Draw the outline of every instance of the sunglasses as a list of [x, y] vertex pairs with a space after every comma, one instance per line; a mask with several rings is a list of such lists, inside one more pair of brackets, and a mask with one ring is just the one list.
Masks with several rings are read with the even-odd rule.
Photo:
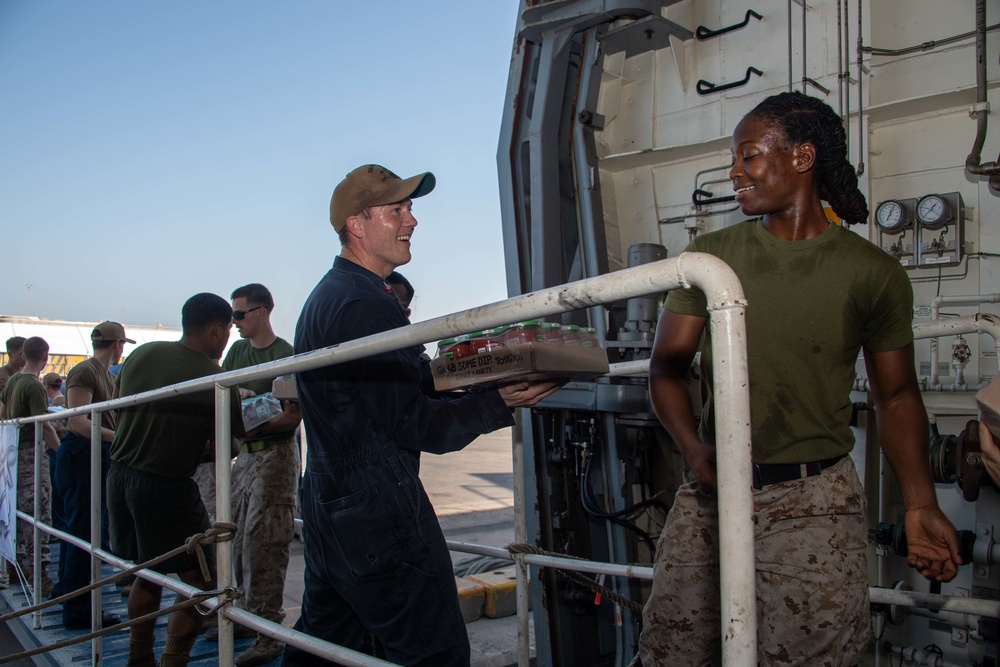
[[233, 319], [236, 321], [241, 321], [245, 318], [247, 314], [263, 308], [263, 306], [259, 306], [246, 310], [235, 310], [233, 313]]

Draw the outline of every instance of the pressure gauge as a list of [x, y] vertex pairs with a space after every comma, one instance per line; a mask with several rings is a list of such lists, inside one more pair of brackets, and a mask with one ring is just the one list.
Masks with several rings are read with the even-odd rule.
[[902, 203], [896, 200], [887, 200], [882, 202], [876, 207], [875, 216], [875, 222], [884, 232], [897, 232], [910, 224], [909, 213]]
[[945, 198], [938, 194], [928, 194], [919, 199], [916, 206], [916, 216], [918, 220], [922, 225], [931, 229], [935, 229], [943, 226], [951, 220], [953, 216], [950, 203]]

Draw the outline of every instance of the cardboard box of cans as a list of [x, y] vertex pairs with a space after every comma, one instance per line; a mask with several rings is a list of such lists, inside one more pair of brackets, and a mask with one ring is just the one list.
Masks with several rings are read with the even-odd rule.
[[[609, 368], [606, 350], [589, 340], [581, 340], [579, 327], [568, 327], [564, 339], [555, 335], [555, 328], [535, 322], [528, 322], [443, 341], [439, 345], [439, 354], [430, 362], [435, 388], [440, 391], [473, 388], [484, 388], [528, 380], [565, 377], [576, 379], [588, 378], [606, 374]], [[541, 332], [547, 329], [544, 337]]]
[[272, 387], [272, 396], [282, 400], [286, 400], [297, 401], [298, 399], [295, 380], [292, 376], [276, 378], [273, 382]]

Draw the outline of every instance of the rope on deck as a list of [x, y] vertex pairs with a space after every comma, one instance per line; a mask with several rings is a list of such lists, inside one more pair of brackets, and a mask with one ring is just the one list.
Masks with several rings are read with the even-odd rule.
[[[606, 598], [635, 612], [641, 614], [643, 608], [641, 604], [612, 590], [583, 574], [572, 570], [564, 570], [560, 568], [551, 566], [543, 567], [551, 567], [559, 574], [600, 595], [602, 599]], [[533, 545], [522, 543], [510, 544], [505, 548], [512, 554], [531, 554], [579, 560], [586, 560], [579, 557], [547, 551]]]
[[[0, 617], [1, 624], [24, 615], [36, 612], [87, 593], [130, 576], [141, 570], [150, 568], [183, 553], [195, 553], [204, 581], [212, 581], [202, 545], [233, 541], [238, 527], [234, 523], [216, 522], [210, 530], [188, 537], [184, 544], [162, 555], [79, 589], [40, 604], [24, 608]], [[0, 665], [87, 641], [138, 624], [145, 623], [158, 617], [199, 604], [214, 597], [223, 598], [220, 607], [238, 598], [240, 593], [233, 587], [211, 591], [205, 591], [165, 608], [82, 636], [15, 654], [0, 657]]]

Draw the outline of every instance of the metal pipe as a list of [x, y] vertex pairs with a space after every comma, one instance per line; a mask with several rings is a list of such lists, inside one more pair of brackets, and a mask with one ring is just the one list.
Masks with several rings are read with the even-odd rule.
[[[90, 454], [90, 501], [89, 514], [90, 518], [91, 570], [91, 583], [101, 579], [101, 561], [93, 555], [93, 550], [101, 548], [102, 526], [102, 502], [101, 465], [102, 461], [101, 416], [97, 410], [91, 413]], [[98, 589], [90, 592], [92, 620], [92, 630], [96, 631], [102, 628], [102, 591]], [[95, 637], [91, 643], [92, 665], [97, 667], [101, 664], [103, 652], [103, 637]]]
[[[519, 409], [515, 416], [515, 424], [512, 431], [513, 496], [515, 521], [514, 538], [517, 543], [527, 543], [527, 512], [525, 495], [524, 450], [522, 423], [525, 411]], [[528, 575], [524, 559], [518, 559], [515, 573], [516, 597], [515, 601], [518, 618], [518, 667], [528, 667], [530, 663], [529, 593], [528, 588]]]
[[[42, 510], [41, 493], [43, 460], [47, 468], [47, 460], [44, 450], [43, 440], [44, 424], [36, 422], [34, 429], [33, 513], [35, 517], [42, 517]], [[33, 604], [38, 606], [42, 601], [41, 583], [42, 567], [40, 542], [41, 532], [39, 526], [36, 522], [33, 526], [32, 538], [33, 542], [32, 580], [33, 592]], [[41, 628], [41, 610], [33, 613], [34, 626], [36, 630]]]
[[[535, 565], [569, 569], [588, 573], [630, 577], [643, 580], [653, 580], [653, 567], [604, 563], [592, 561], [582, 561], [574, 559], [534, 554], [528, 554], [524, 556], [525, 562]], [[733, 664], [725, 661], [726, 665]]]
[[[976, 598], [957, 597], [935, 594], [876, 587], [871, 587], [869, 591], [870, 601], [875, 604], [893, 605], [907, 607], [917, 607], [960, 614], [978, 615], [993, 618], [1000, 618], [1000, 601]], [[529, 563], [597, 574], [605, 574], [613, 576], [629, 576], [644, 580], [652, 580], [653, 568], [640, 566], [608, 564], [572, 558], [566, 558], [533, 554], [527, 554], [524, 559]], [[490, 557], [512, 559], [511, 554], [506, 549], [459, 542], [448, 541], [448, 546], [450, 550], [477, 554]]]
[[787, 5], [787, 21], [788, 43], [788, 92], [792, 92], [793, 88], [793, 79], [792, 68], [793, 60], [792, 37], [792, 0], [788, 0]]
[[740, 205], [735, 205], [733, 206], [708, 212], [702, 211], [696, 211], [686, 214], [669, 218], [659, 219], [657, 224], [673, 224], [694, 217], [706, 217], [724, 214], [735, 211], [740, 209]]
[[[380, 660], [290, 629], [230, 605], [222, 605], [218, 612], [230, 621], [237, 620], [244, 625], [278, 640], [289, 643], [346, 666], [355, 667], [399, 667], [394, 663]], [[190, 597], [204, 593], [201, 589], [191, 586], [169, 576], [147, 569], [136, 572], [136, 576], [168, 589], [181, 596]], [[91, 548], [87, 541], [50, 527], [41, 525], [26, 513], [18, 512], [18, 518], [28, 522], [84, 550]], [[135, 563], [122, 559], [107, 551], [99, 549], [92, 551], [95, 556], [117, 568], [123, 570], [134, 567]], [[223, 602], [217, 597], [205, 599], [199, 606], [214, 607]], [[220, 664], [231, 664], [222, 662], [220, 646]]]
[[920, 607], [934, 610], [984, 616], [992, 618], [1000, 618], [1000, 601], [976, 598], [957, 597], [912, 591], [897, 590], [886, 588], [871, 588], [869, 592], [871, 603], [876, 604], [892, 605], [910, 607]]
[[[308, 650], [316, 655], [353, 667], [384, 667], [396, 664], [368, 656], [343, 647], [320, 640], [282, 626], [230, 605], [224, 605], [219, 608], [220, 613], [227, 621], [238, 620], [241, 624], [279, 640]], [[165, 575], [147, 569], [136, 572], [138, 576], [169, 589], [182, 596], [189, 597], [202, 593], [203, 591]], [[99, 549], [96, 554], [103, 560], [121, 569], [126, 569], [135, 565]], [[215, 606], [221, 601], [217, 598], [211, 598], [202, 604]], [[232, 664], [223, 661], [221, 646], [219, 664]]]
[[[231, 391], [229, 387], [217, 384], [215, 388], [216, 508], [216, 521], [220, 523], [228, 523], [232, 521], [231, 508], [231, 487], [232, 433], [230, 420], [231, 410]], [[224, 589], [234, 586], [233, 555], [233, 541], [216, 544], [217, 581], [218, 589]], [[219, 665], [234, 665], [234, 642], [235, 638], [233, 625], [220, 609], [218, 624]]]
[[937, 612], [919, 607], [914, 607], [909, 611], [912, 615], [935, 620], [941, 623], [945, 623], [954, 628], [965, 630], [977, 631], [979, 627], [980, 617], [968, 614], [952, 612]]
[[844, 112], [843, 117], [845, 132], [845, 145], [850, 147], [850, 59], [849, 46], [850, 42], [849, 27], [849, 0], [844, 0], [843, 25], [840, 27], [842, 31], [844, 40], [843, 62], [844, 98]]
[[[977, 305], [983, 303], [1000, 303], [1000, 293], [985, 293], [976, 295], [935, 296], [930, 303], [931, 313], [930, 322], [940, 322], [940, 310], [942, 305]], [[940, 387], [940, 382], [938, 365], [939, 361], [939, 345], [937, 337], [933, 337], [930, 343], [930, 362], [931, 366], [930, 387]], [[995, 343], [1000, 335], [1000, 321], [994, 321], [992, 315], [984, 315], [991, 323], [985, 332], [993, 336]], [[971, 333], [979, 329], [969, 330], [955, 333]], [[956, 318], [960, 320], [965, 318]], [[924, 327], [928, 325], [920, 325]]]
[[616, 377], [630, 375], [648, 375], [649, 365], [649, 359], [641, 359], [632, 361], [614, 363], [609, 365], [610, 370], [605, 377]]
[[[978, 30], [974, 30], [968, 32], [942, 39], [926, 41], [918, 45], [897, 49], [889, 49], [870, 46], [868, 47], [862, 47], [864, 51], [873, 55], [886, 56], [897, 56], [922, 51], [926, 51], [934, 48], [938, 46], [942, 46], [971, 37], [977, 36]], [[1000, 22], [987, 27], [985, 32], [991, 32], [1000, 29]]]
[[[95, 410], [117, 409], [150, 402], [158, 399], [214, 389], [215, 384], [226, 386], [348, 362], [414, 345], [435, 342], [441, 339], [513, 322], [539, 318], [585, 308], [593, 305], [661, 292], [680, 286], [698, 286], [713, 294], [710, 301], [722, 308], [745, 308], [742, 289], [729, 267], [716, 257], [702, 253], [683, 253], [678, 256], [534, 292], [328, 347], [260, 365], [198, 378], [162, 388], [56, 413], [3, 421], [20, 424], [66, 418]], [[694, 281], [714, 281], [703, 285]]]
[[[538, 554], [523, 554], [525, 562], [536, 565], [589, 573], [629, 577], [647, 581], [653, 579], [654, 567], [625, 564], [606, 563], [576, 558]], [[455, 551], [511, 560], [515, 558], [507, 549], [460, 542], [448, 541], [447, 545], [451, 551]]]
[[806, 82], [808, 78], [807, 67], [807, 14], [808, 8], [806, 0], [802, 0], [802, 5], [802, 66], [802, 93], [806, 94]]
[[[591, 105], [595, 103], [600, 86], [594, 84], [595, 67], [599, 64], [600, 49], [595, 30], [587, 30], [582, 33], [585, 48], [580, 58], [577, 79], [579, 83], [572, 122], [572, 135], [571, 154], [573, 161], [573, 180], [577, 195], [575, 199], [578, 210], [579, 232], [579, 244], [585, 277], [593, 277], [601, 274], [597, 235], [597, 224], [592, 191], [599, 191], [597, 165], [597, 160], [593, 158], [593, 127], [582, 120], [585, 115], [590, 115]], [[589, 309], [590, 326], [594, 327], [599, 341], [607, 341], [607, 320], [605, 308], [599, 305]]]
[[837, 78], [838, 82], [838, 115], [843, 118], [844, 114], [843, 103], [843, 81], [842, 54], [843, 50], [842, 33], [840, 28], [842, 20], [842, 5], [845, 0], [837, 0], [837, 58], [838, 74]]
[[989, 106], [987, 98], [986, 27], [986, 0], [976, 0], [976, 80], [977, 102], [972, 111], [977, 120], [977, 133], [970, 154], [966, 157], [965, 168], [968, 173], [978, 175], [991, 175], [1000, 174], [1000, 169], [995, 162], [981, 163], [981, 154], [987, 135]]
[[749, 378], [746, 349], [745, 300], [738, 282], [725, 263], [699, 262], [688, 267], [688, 261], [695, 254], [683, 253], [678, 257], [678, 272], [684, 283], [706, 286], [730, 281], [731, 292], [716, 289], [712, 294], [703, 288], [707, 299], [713, 343], [713, 353], [721, 362], [713, 367], [714, 390], [718, 411], [717, 424], [722, 427], [717, 438], [718, 509], [720, 565], [722, 660], [726, 666], [757, 664], [756, 638], [757, 632], [752, 485], [748, 484], [752, 470], [750, 409], [747, 389]]
[[864, 131], [863, 106], [863, 94], [862, 87], [864, 70], [863, 72], [862, 27], [863, 13], [862, 0], [858, 0], [858, 11], [857, 58], [858, 80], [858, 147], [859, 153], [858, 160], [857, 175], [860, 176], [865, 172], [865, 161], [863, 145]]
[[884, 645], [886, 652], [900, 656], [901, 660], [905, 660], [909, 662], [932, 667], [963, 667], [960, 665], [945, 661], [943, 657], [927, 650], [914, 647], [893, 645], [887, 642]]

